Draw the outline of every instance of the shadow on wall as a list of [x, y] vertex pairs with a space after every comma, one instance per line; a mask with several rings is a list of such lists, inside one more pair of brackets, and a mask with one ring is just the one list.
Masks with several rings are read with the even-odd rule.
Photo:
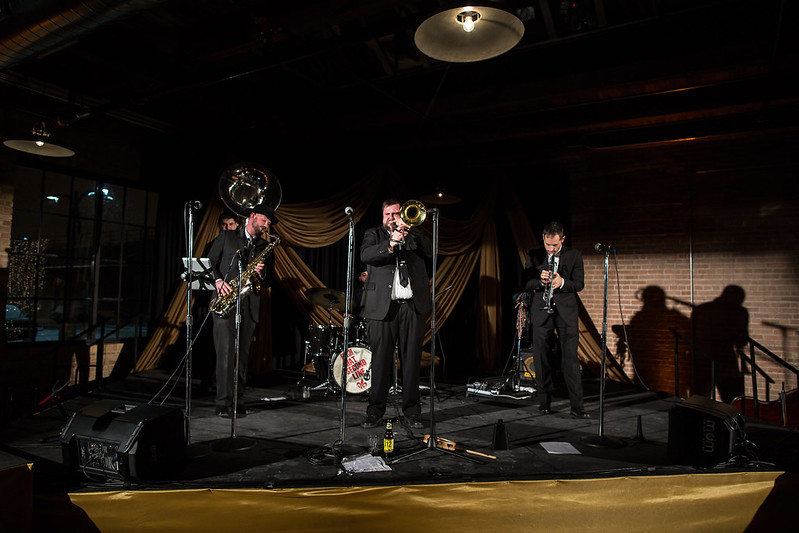
[[[716, 361], [716, 382], [721, 401], [728, 404], [744, 393], [744, 382], [736, 349], [745, 345], [748, 337], [748, 312], [742, 304], [745, 298], [744, 290], [735, 284], [726, 287], [718, 298], [697, 306], [669, 297], [660, 286], [647, 286], [638, 292], [643, 303], [642, 308], [634, 315], [626, 329], [626, 342], [622, 325], [612, 325], [612, 330], [617, 336], [617, 356], [621, 362], [628, 360], [633, 364], [636, 380], [649, 389], [686, 397], [694, 393], [710, 397], [712, 380], [711, 361]], [[690, 317], [666, 305], [668, 299], [693, 308]], [[675, 390], [675, 365], [678, 369], [679, 391]]]

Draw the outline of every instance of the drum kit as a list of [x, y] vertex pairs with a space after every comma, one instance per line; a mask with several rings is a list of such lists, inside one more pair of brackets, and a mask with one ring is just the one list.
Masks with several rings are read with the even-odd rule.
[[348, 345], [345, 352], [343, 328], [332, 325], [332, 310], [346, 312], [346, 296], [342, 292], [325, 288], [313, 288], [305, 291], [304, 295], [312, 303], [328, 309], [328, 324], [309, 324], [308, 339], [305, 346], [305, 363], [303, 367], [303, 380], [306, 372], [313, 371], [317, 379], [324, 382], [310, 390], [340, 391], [342, 386], [342, 367], [346, 353], [347, 368], [345, 389], [349, 393], [363, 393], [369, 390], [371, 383], [370, 377], [371, 367], [371, 351], [368, 346], [365, 323], [358, 317], [350, 319], [353, 323], [348, 332]]

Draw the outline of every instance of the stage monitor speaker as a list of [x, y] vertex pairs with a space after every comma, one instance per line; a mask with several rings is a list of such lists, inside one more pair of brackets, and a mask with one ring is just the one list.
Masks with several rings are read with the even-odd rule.
[[729, 405], [700, 396], [692, 396], [672, 408], [669, 413], [669, 422], [667, 456], [671, 464], [686, 464], [699, 468], [713, 467], [729, 459], [733, 452], [735, 445], [745, 441], [743, 418], [737, 409]]
[[89, 405], [74, 413], [63, 430], [60, 438], [64, 465], [77, 470], [90, 478], [133, 480], [144, 480], [163, 479], [178, 472], [184, 466], [186, 455], [185, 422], [182, 410], [162, 406], [145, 404], [133, 405], [114, 400], [103, 400]]

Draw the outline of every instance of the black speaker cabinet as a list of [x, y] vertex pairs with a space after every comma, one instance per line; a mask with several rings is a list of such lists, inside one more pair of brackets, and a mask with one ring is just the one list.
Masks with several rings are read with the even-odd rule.
[[129, 480], [163, 479], [178, 472], [184, 466], [186, 451], [184, 417], [181, 410], [162, 406], [145, 404], [133, 405], [114, 400], [103, 400], [89, 405], [74, 413], [63, 430], [60, 438], [64, 465], [77, 470], [91, 478], [105, 478]]
[[669, 413], [669, 424], [667, 453], [669, 461], [673, 464], [687, 464], [698, 468], [714, 466], [729, 459], [736, 444], [745, 440], [743, 418], [737, 409], [729, 405], [700, 396], [692, 396], [672, 408]]

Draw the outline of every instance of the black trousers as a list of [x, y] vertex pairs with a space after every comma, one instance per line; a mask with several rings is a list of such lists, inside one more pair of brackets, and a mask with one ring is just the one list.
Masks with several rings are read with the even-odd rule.
[[385, 320], [369, 320], [367, 324], [368, 339], [372, 355], [371, 386], [369, 393], [369, 404], [366, 415], [381, 417], [385, 414], [388, 394], [392, 381], [394, 347], [398, 346], [400, 363], [402, 374], [402, 411], [405, 416], [412, 416], [421, 414], [419, 382], [422, 348], [425, 324], [424, 315], [418, 314], [412, 299], [400, 303], [393, 300]]
[[561, 351], [561, 366], [570, 401], [571, 409], [575, 411], [584, 411], [582, 380], [577, 352], [579, 337], [578, 321], [576, 315], [574, 320], [565, 320], [556, 309], [554, 314], [544, 316], [543, 312], [537, 310], [532, 318], [533, 353], [539, 399], [543, 403], [550, 403], [553, 388], [552, 369], [550, 358], [549, 337], [557, 330]]
[[[234, 374], [236, 362], [236, 356], [235, 343], [236, 339], [235, 312], [223, 318], [213, 315], [213, 324], [214, 344], [216, 352], [216, 406], [232, 408], [234, 395]], [[248, 313], [242, 313], [239, 336], [239, 363], [238, 381], [236, 385], [238, 399], [242, 397], [246, 383], [250, 347], [257, 322], [248, 317]]]

